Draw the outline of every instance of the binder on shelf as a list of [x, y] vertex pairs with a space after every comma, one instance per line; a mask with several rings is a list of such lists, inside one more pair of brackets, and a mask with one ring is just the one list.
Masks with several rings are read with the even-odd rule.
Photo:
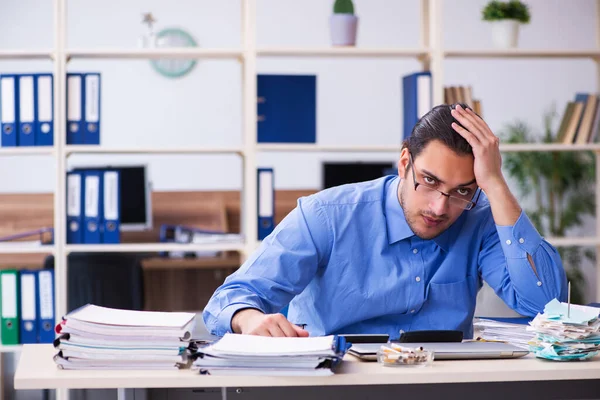
[[20, 344], [30, 344], [38, 342], [38, 329], [39, 319], [37, 307], [38, 302], [37, 297], [37, 271], [20, 270], [20, 310], [21, 314], [20, 323]]
[[101, 87], [101, 78], [100, 73], [84, 73], [85, 84], [83, 92], [84, 92], [85, 104], [84, 140], [84, 144], [93, 145], [100, 145], [100, 135]]
[[424, 71], [411, 74], [403, 77], [402, 83], [403, 97], [403, 116], [404, 120], [403, 135], [403, 139], [407, 139], [411, 134], [414, 127], [420, 118], [424, 116], [427, 112], [431, 110], [433, 101], [432, 86], [432, 77], [430, 71]]
[[37, 287], [38, 291], [36, 296], [38, 301], [38, 343], [52, 343], [55, 337], [54, 331], [55, 321], [54, 308], [55, 310], [54, 295], [54, 271], [50, 269], [37, 270]]
[[18, 146], [35, 146], [35, 138], [36, 124], [35, 113], [36, 103], [35, 82], [34, 75], [30, 74], [22, 74], [18, 76], [19, 97], [18, 140]]
[[88, 244], [98, 244], [102, 243], [101, 227], [103, 207], [102, 185], [103, 181], [101, 171], [95, 170], [86, 170], [83, 172], [84, 180], [83, 188], [84, 192], [84, 216], [83, 243]]
[[67, 73], [67, 132], [66, 136], [67, 144], [84, 144], [84, 81], [84, 75], [79, 73]]
[[1, 140], [1, 147], [16, 147], [18, 144], [18, 118], [19, 114], [18, 89], [18, 75], [10, 74], [5, 75], [0, 75], [0, 118]]
[[103, 179], [103, 206], [102, 237], [102, 243], [120, 243], [120, 186], [119, 182], [120, 174], [118, 170], [109, 170], [107, 171], [102, 171]]
[[19, 344], [19, 320], [20, 316], [19, 309], [19, 292], [18, 271], [14, 270], [0, 270], [0, 321], [2, 325], [0, 331], [1, 341], [3, 345], [15, 345]]
[[261, 240], [265, 239], [274, 229], [274, 213], [275, 209], [274, 188], [274, 170], [271, 168], [259, 168], [257, 175], [258, 181], [257, 186], [257, 191], [258, 197], [257, 201], [258, 209], [258, 239]]
[[79, 244], [83, 243], [83, 231], [84, 227], [83, 220], [84, 183], [84, 180], [82, 171], [71, 171], [67, 173], [67, 203], [66, 207], [67, 211], [67, 243], [72, 244]]
[[35, 146], [53, 146], [54, 138], [54, 126], [53, 115], [54, 111], [53, 104], [53, 95], [54, 91], [53, 78], [53, 74], [44, 73], [35, 75], [36, 102], [35, 113], [36, 124], [35, 129]]
[[316, 143], [316, 108], [317, 104], [316, 93], [316, 75], [266, 75], [262, 74], [257, 76], [257, 109], [258, 113], [257, 136], [259, 143]]

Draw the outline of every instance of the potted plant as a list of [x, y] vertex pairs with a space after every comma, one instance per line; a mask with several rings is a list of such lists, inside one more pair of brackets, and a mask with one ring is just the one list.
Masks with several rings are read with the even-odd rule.
[[[579, 227], [585, 219], [595, 215], [595, 198], [594, 194], [595, 170], [595, 155], [591, 152], [547, 151], [549, 152], [509, 152], [503, 155], [505, 167], [508, 173], [516, 182], [522, 196], [533, 201], [533, 207], [526, 212], [541, 235], [551, 237], [565, 237], [568, 230]], [[571, 301], [575, 304], [585, 304], [583, 293], [585, 279], [580, 267], [584, 258], [595, 263], [595, 250], [574, 246], [557, 247], [572, 288]], [[521, 121], [510, 125], [502, 136], [505, 143], [527, 143], [536, 141], [530, 128]], [[556, 143], [556, 138], [551, 129], [554, 112], [549, 112], [545, 117], [545, 133], [542, 143]]]
[[354, 6], [352, 0], [335, 0], [333, 10], [333, 14], [330, 18], [330, 29], [332, 45], [337, 46], [354, 46], [356, 42], [358, 19], [354, 14]]
[[495, 46], [501, 48], [513, 48], [517, 47], [520, 24], [527, 24], [530, 20], [530, 14], [528, 6], [519, 0], [513, 0], [506, 2], [491, 0], [484, 8], [482, 12], [483, 20], [489, 21], [492, 26], [492, 39]]

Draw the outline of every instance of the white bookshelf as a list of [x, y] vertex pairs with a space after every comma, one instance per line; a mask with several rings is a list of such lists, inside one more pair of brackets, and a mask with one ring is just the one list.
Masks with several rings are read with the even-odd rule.
[[[256, 87], [257, 59], [261, 57], [305, 57], [309, 58], [358, 57], [376, 60], [383, 58], [413, 58], [421, 62], [422, 68], [432, 71], [433, 80], [434, 104], [443, 103], [444, 77], [444, 60], [455, 58], [526, 58], [571, 59], [590, 58], [598, 64], [600, 57], [600, 21], [598, 21], [598, 48], [582, 50], [562, 49], [521, 49], [507, 50], [485, 49], [444, 49], [442, 38], [442, 20], [444, 0], [421, 0], [420, 42], [411, 48], [309, 47], [258, 47], [256, 39], [256, 8], [258, 0], [242, 0], [240, 48], [125, 49], [121, 48], [91, 49], [66, 47], [67, 11], [67, 0], [54, 0], [54, 48], [30, 50], [0, 50], [0, 60], [23, 59], [45, 59], [54, 61], [55, 88], [54, 99], [55, 145], [51, 148], [0, 148], [0, 156], [48, 155], [56, 159], [54, 210], [55, 246], [23, 247], [16, 246], [0, 248], [0, 253], [45, 253], [49, 250], [55, 254], [56, 288], [56, 315], [58, 319], [67, 311], [66, 291], [67, 254], [87, 251], [136, 252], [238, 250], [244, 259], [258, 247], [257, 233], [256, 180], [257, 154], [261, 152], [336, 152], [359, 153], [399, 153], [402, 144], [382, 145], [288, 144], [260, 144], [256, 142], [257, 126]], [[242, 158], [243, 180], [241, 219], [244, 242], [203, 245], [192, 244], [188, 245], [153, 243], [103, 245], [66, 245], [66, 199], [66, 161], [71, 154], [192, 154], [200, 156], [208, 154], [237, 154]], [[242, 67], [242, 145], [238, 147], [216, 147], [166, 148], [132, 147], [114, 148], [99, 146], [78, 146], [65, 144], [66, 120], [66, 101], [65, 84], [68, 61], [75, 59], [91, 60], [100, 59], [156, 59], [165, 57], [195, 59], [238, 59]], [[593, 151], [596, 155], [597, 178], [596, 187], [597, 206], [595, 214], [600, 216], [600, 144], [571, 145], [555, 144], [501, 144], [502, 152], [533, 151]], [[548, 238], [549, 242], [557, 246], [579, 245], [600, 248], [600, 218], [597, 218], [596, 236], [586, 237]], [[600, 272], [596, 276], [597, 286], [596, 300], [600, 300]], [[19, 346], [1, 346], [0, 351], [18, 351]], [[56, 394], [58, 399], [68, 399], [68, 392], [61, 390]], [[600, 271], [600, 256], [596, 270]], [[600, 11], [600, 0], [597, 5]]]

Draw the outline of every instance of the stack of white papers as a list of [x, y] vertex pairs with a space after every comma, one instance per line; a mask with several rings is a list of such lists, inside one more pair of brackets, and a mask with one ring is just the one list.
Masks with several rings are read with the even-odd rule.
[[194, 328], [196, 313], [183, 313], [136, 311], [107, 308], [93, 305], [87, 305], [68, 314], [56, 328], [59, 337], [53, 343], [58, 352], [53, 358], [59, 368], [66, 369], [173, 369], [188, 365], [188, 361], [191, 333]]
[[479, 333], [480, 338], [487, 341], [499, 341], [506, 342], [518, 347], [529, 350], [529, 343], [535, 335], [534, 333], [527, 331], [527, 324], [520, 324], [503, 322], [482, 318], [478, 318], [473, 323], [474, 327]]
[[546, 305], [543, 314], [538, 314], [527, 329], [536, 333], [536, 337], [530, 342], [530, 347], [537, 357], [555, 360], [581, 360], [594, 357], [600, 349], [600, 322], [599, 315], [600, 309], [593, 307], [574, 305], [569, 306], [554, 299]]
[[323, 376], [332, 375], [335, 368], [342, 359], [347, 349], [346, 343], [343, 337], [329, 336], [306, 338], [265, 337], [250, 335], [228, 334], [213, 344], [198, 349], [193, 367], [198, 369], [201, 374], [222, 375], [261, 375], [284, 376]]

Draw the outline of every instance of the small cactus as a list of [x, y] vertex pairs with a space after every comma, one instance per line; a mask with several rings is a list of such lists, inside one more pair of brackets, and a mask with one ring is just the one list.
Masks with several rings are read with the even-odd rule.
[[334, 10], [333, 10], [335, 14], [349, 14], [353, 15], [354, 13], [354, 6], [352, 0], [335, 0], [334, 6]]

